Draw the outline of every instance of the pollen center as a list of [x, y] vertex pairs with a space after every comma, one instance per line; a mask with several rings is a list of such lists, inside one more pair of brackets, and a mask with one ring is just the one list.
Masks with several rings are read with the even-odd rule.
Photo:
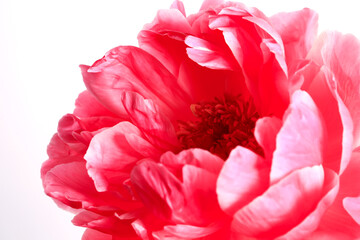
[[197, 120], [190, 122], [179, 121], [177, 135], [179, 140], [182, 145], [183, 149], [194, 148], [200, 148], [208, 150], [217, 155], [225, 160], [229, 155], [232, 149], [239, 145], [250, 149], [258, 154], [262, 155], [262, 149], [255, 140], [254, 133], [255, 123], [259, 116], [254, 105], [251, 101], [243, 101], [240, 97], [234, 98], [224, 97], [224, 99], [215, 98], [215, 100], [211, 102], [205, 102], [196, 104], [192, 104], [190, 108]]

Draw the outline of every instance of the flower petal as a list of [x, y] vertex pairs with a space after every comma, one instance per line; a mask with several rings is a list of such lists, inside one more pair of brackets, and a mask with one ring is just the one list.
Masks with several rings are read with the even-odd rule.
[[348, 198], [344, 198], [343, 203], [345, 209], [356, 222], [360, 225], [360, 197], [346, 197]]
[[185, 203], [183, 186], [180, 181], [173, 176], [164, 166], [150, 161], [144, 161], [133, 169], [131, 176], [131, 181], [141, 200], [147, 208], [151, 210], [155, 216], [161, 219], [172, 219], [172, 210], [181, 209]]
[[218, 196], [218, 200], [221, 207], [227, 214], [231, 215], [247, 204], [260, 194], [266, 190], [269, 185], [269, 166], [267, 165], [262, 157], [245, 148], [239, 146], [233, 150], [224, 165], [218, 178], [216, 191]]
[[91, 142], [84, 158], [86, 159], [88, 172], [93, 179], [97, 190], [101, 192], [108, 190], [115, 190], [119, 191], [123, 186], [124, 181], [130, 177], [131, 169], [136, 165], [138, 161], [144, 158], [154, 157], [155, 158], [160, 155], [160, 152], [146, 140], [140, 130], [132, 124], [128, 122], [121, 122], [115, 126], [104, 131], [96, 135]]
[[276, 145], [276, 137], [282, 125], [282, 121], [276, 117], [265, 117], [260, 119], [256, 122], [256, 124], [254, 134], [257, 141], [264, 151], [266, 159], [269, 163], [272, 161], [273, 155]]
[[[224, 38], [242, 69], [245, 77], [246, 83], [257, 107], [262, 115], [274, 115], [280, 118], [288, 105], [289, 97], [287, 79], [287, 67], [285, 61], [284, 51], [280, 36], [276, 32], [271, 26], [263, 13], [254, 8], [248, 8], [240, 4], [230, 3], [230, 6], [222, 9], [217, 16], [210, 18], [210, 28], [214, 30], [219, 30], [223, 32]], [[262, 36], [270, 36], [265, 38]], [[233, 8], [231, 4], [235, 5]]]
[[234, 219], [232, 225], [232, 229], [250, 237], [271, 239], [283, 234], [290, 230], [300, 222], [315, 208], [317, 203], [321, 196], [322, 188], [324, 180], [324, 172], [322, 166], [314, 166], [301, 169], [295, 171], [269, 188], [266, 192], [241, 209], [234, 215]]
[[170, 151], [165, 153], [161, 157], [160, 162], [165, 165], [168, 169], [181, 170], [184, 165], [191, 165], [208, 171], [217, 175], [218, 175], [224, 163], [224, 161], [219, 157], [211, 153], [206, 150], [200, 149], [188, 149], [182, 151], [177, 155]]
[[97, 116], [102, 117], [106, 116], [113, 117], [118, 117], [113, 113], [111, 112], [102, 105], [100, 103], [93, 95], [92, 93], [87, 90], [86, 90], [79, 94], [79, 95], [77, 99], [76, 100], [75, 105], [76, 107], [74, 111], [74, 115], [81, 118], [84, 117], [93, 117]]
[[317, 13], [307, 8], [299, 11], [284, 13], [279, 13], [269, 18], [269, 20], [274, 28], [280, 35], [282, 39], [284, 45], [286, 57], [286, 61], [289, 66], [289, 70], [295, 69], [294, 66], [298, 59], [304, 59], [308, 53], [316, 37], [318, 24], [318, 17]]
[[337, 92], [337, 84], [332, 73], [328, 71], [327, 67], [322, 67], [316, 77], [312, 79], [308, 86], [305, 90], [309, 93], [317, 106], [324, 122], [324, 131], [326, 134], [326, 143], [323, 150], [324, 155], [323, 157], [324, 161], [323, 165], [341, 174], [346, 168], [350, 160], [353, 143], [353, 122], [347, 108]]
[[273, 159], [270, 176], [271, 182], [275, 182], [289, 173], [294, 170], [309, 166], [318, 165], [322, 163], [323, 133], [323, 129], [320, 116], [316, 106], [310, 96], [305, 91], [297, 91], [293, 94], [290, 106], [284, 116], [283, 125], [278, 134], [276, 140], [276, 149], [273, 154]]
[[86, 229], [83, 235], [81, 240], [113, 240], [113, 237], [111, 235], [107, 234], [91, 229]]
[[176, 150], [179, 145], [175, 130], [173, 125], [168, 118], [151, 99], [146, 99], [139, 94], [132, 92], [126, 92], [122, 94], [122, 102], [129, 116], [132, 121], [145, 135], [148, 138], [149, 142], [163, 150]]
[[192, 36], [187, 36], [184, 42], [190, 47], [186, 49], [188, 57], [200, 65], [211, 69], [226, 70], [234, 70], [239, 67], [233, 56], [229, 55], [223, 49], [219, 49], [216, 45], [214, 45], [206, 40]]
[[334, 81], [336, 81], [337, 89], [336, 89], [339, 95], [348, 109], [354, 122], [354, 147], [359, 146], [360, 144], [360, 111], [358, 111], [360, 103], [360, 90], [359, 92], [360, 84], [359, 80], [360, 78], [360, 41], [354, 36], [349, 34], [345, 35], [335, 32], [327, 33], [325, 43], [321, 52], [324, 63], [334, 74]]
[[205, 10], [207, 10], [211, 8], [215, 8], [216, 7], [224, 2], [224, 0], [205, 0], [205, 2], [204, 0], [200, 9], [200, 11]]
[[176, 113], [173, 111], [189, 112], [188, 107], [189, 97], [182, 91], [173, 75], [157, 60], [152, 56], [141, 49], [129, 46], [123, 46], [112, 49], [103, 58], [97, 61], [90, 67], [82, 66], [84, 81], [89, 91], [91, 91], [104, 106], [121, 117], [126, 119], [127, 115], [121, 100], [122, 93], [126, 91], [133, 91], [138, 93], [157, 102], [161, 109], [171, 118]]
[[339, 178], [337, 174], [333, 171], [325, 168], [325, 177], [323, 189], [322, 193], [323, 195], [321, 199], [318, 203], [315, 209], [310, 213], [308, 215], [301, 223], [293, 228], [288, 232], [278, 239], [288, 239], [301, 240], [316, 230], [320, 223], [322, 219], [323, 215], [333, 203], [337, 195], [339, 187]]

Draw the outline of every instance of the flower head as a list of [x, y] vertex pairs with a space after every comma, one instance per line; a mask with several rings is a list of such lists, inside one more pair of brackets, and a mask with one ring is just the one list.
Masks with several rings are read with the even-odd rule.
[[328, 32], [317, 38], [317, 14], [309, 9], [267, 17], [260, 10], [237, 3], [206, 0], [197, 14], [186, 16], [183, 4], [176, 0], [170, 10], [160, 10], [152, 23], [145, 25], [138, 37], [140, 47], [122, 46], [112, 49], [91, 66], [80, 66], [87, 90], [79, 95], [74, 113], [66, 115], [60, 120], [58, 130], [48, 146], [49, 160], [42, 166], [42, 176], [45, 192], [62, 207], [69, 208], [76, 212], [73, 224], [87, 228], [83, 239], [287, 239], [360, 238], [360, 186], [351, 180], [359, 173], [359, 109], [360, 96], [357, 66], [360, 54], [360, 42], [352, 36]]

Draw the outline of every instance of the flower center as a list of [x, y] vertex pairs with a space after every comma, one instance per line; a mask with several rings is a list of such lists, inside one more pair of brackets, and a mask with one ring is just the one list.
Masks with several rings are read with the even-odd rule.
[[254, 133], [255, 122], [259, 118], [259, 114], [256, 111], [255, 107], [251, 101], [244, 101], [239, 97], [232, 99], [228, 97], [224, 97], [224, 99], [215, 98], [215, 101], [196, 104], [192, 104], [190, 107], [192, 112], [197, 119], [192, 122], [179, 121], [178, 124], [179, 129], [177, 133], [178, 138], [184, 149], [193, 148], [200, 148], [208, 150], [226, 160], [232, 149], [239, 145], [248, 148], [261, 155], [263, 155], [262, 149], [255, 140]]

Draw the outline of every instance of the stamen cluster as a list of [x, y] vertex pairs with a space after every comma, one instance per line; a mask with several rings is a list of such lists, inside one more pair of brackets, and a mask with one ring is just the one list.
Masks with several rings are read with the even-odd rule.
[[200, 148], [208, 150], [226, 160], [232, 149], [239, 145], [250, 149], [262, 155], [262, 149], [257, 143], [254, 137], [254, 130], [256, 121], [259, 117], [255, 107], [251, 101], [244, 101], [240, 96], [235, 98], [225, 97], [222, 99], [217, 98], [212, 102], [205, 102], [197, 104], [192, 104], [190, 107], [192, 112], [197, 119], [197, 120], [190, 122], [179, 121], [179, 129], [177, 133], [178, 137], [184, 149], [193, 148]]

